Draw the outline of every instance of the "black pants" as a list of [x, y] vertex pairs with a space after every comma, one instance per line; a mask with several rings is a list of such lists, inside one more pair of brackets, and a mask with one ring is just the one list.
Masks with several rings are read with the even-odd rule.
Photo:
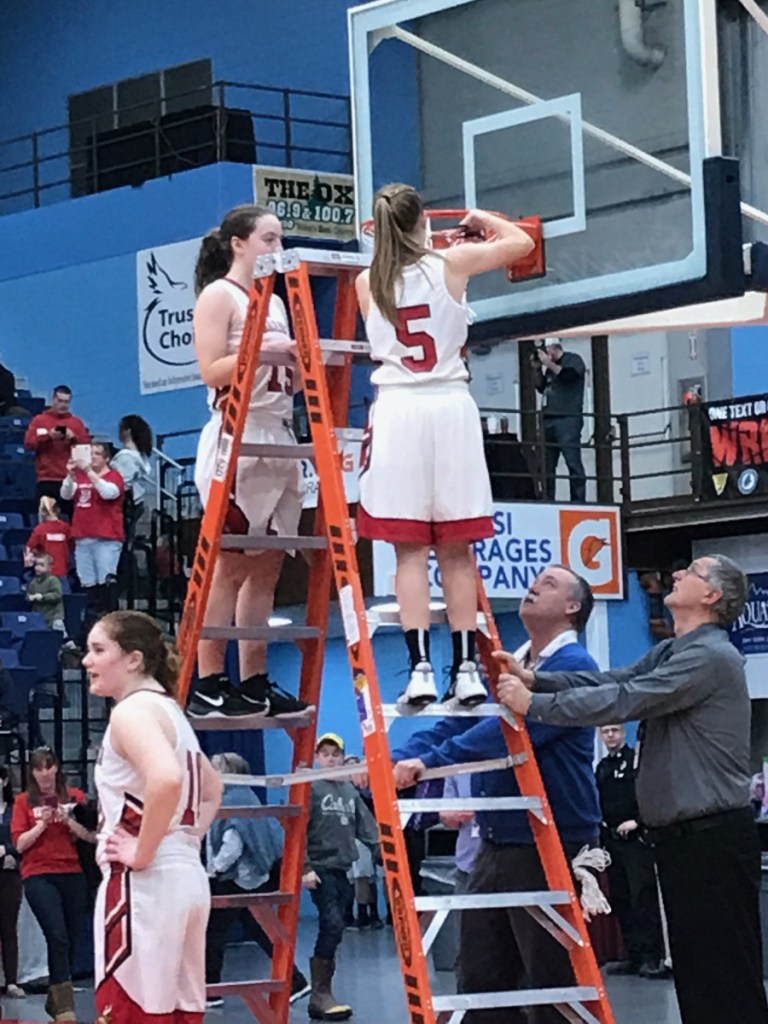
[[67, 518], [71, 522], [73, 511], [73, 501], [61, 499], [60, 492], [62, 481], [52, 480], [38, 480], [36, 484], [36, 499], [38, 506], [40, 499], [44, 496], [54, 498], [58, 505], [60, 510]]
[[71, 980], [71, 968], [74, 958], [74, 949], [87, 908], [87, 889], [84, 874], [40, 874], [27, 878], [24, 882], [24, 891], [31, 910], [43, 932], [47, 947], [49, 982], [52, 985]]
[[[216, 908], [211, 910], [206, 935], [206, 981], [209, 985], [221, 982], [227, 936], [235, 921], [239, 921], [250, 939], [258, 944], [271, 960], [273, 952], [273, 943], [248, 908]], [[233, 881], [211, 879], [211, 895], [242, 895], [244, 890]], [[279, 867], [276, 874], [272, 873], [269, 880], [254, 891], [258, 893], [275, 891], [279, 886]], [[294, 966], [294, 983], [299, 973]]]
[[[460, 926], [459, 989], [461, 993], [490, 992], [571, 985], [575, 983], [568, 952], [523, 909], [462, 910]], [[536, 845], [522, 844], [496, 845], [485, 842], [481, 847], [468, 883], [469, 893], [496, 893], [544, 890], [547, 884]], [[463, 1024], [561, 1024], [563, 1017], [553, 1006], [523, 1009], [510, 1007], [468, 1011]], [[572, 858], [584, 844], [564, 844], [567, 857]]]
[[613, 910], [617, 915], [628, 958], [637, 965], [648, 963], [658, 964], [663, 958], [663, 939], [656, 874], [654, 869], [655, 859], [654, 850], [635, 837], [624, 840], [611, 837], [605, 844], [611, 858], [608, 874], [610, 885], [610, 900]]
[[353, 885], [348, 879], [345, 871], [338, 869], [314, 869], [320, 880], [319, 884], [311, 892], [311, 898], [318, 910], [319, 918], [318, 932], [314, 952], [314, 956], [326, 959], [333, 959], [343, 936], [345, 925], [345, 911]]
[[761, 872], [759, 839], [750, 808], [723, 815], [717, 827], [663, 840], [656, 845], [656, 857], [667, 918], [676, 992], [683, 1024], [767, 1024], [768, 1008], [762, 977], [762, 950], [759, 902]]
[[584, 502], [586, 498], [586, 476], [581, 456], [581, 433], [584, 419], [580, 416], [553, 416], [544, 418], [546, 495], [548, 500], [553, 501], [555, 497], [556, 485], [556, 469], [561, 453], [566, 463], [570, 482], [570, 500], [574, 502]]
[[19, 870], [0, 870], [0, 941], [5, 986], [18, 983], [18, 961], [19, 957], [17, 928], [22, 899], [22, 885]]

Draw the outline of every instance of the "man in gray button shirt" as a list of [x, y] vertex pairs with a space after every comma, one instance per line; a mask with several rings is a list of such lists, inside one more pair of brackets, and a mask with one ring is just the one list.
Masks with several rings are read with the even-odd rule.
[[531, 672], [518, 665], [510, 655], [498, 654], [506, 669], [499, 682], [499, 700], [530, 719], [561, 725], [598, 725], [643, 718], [637, 786], [638, 808], [655, 851], [668, 922], [676, 988], [683, 1024], [767, 1024], [768, 1010], [762, 979], [762, 955], [759, 910], [760, 848], [749, 800], [750, 703], [742, 655], [731, 644], [725, 630], [743, 610], [748, 583], [739, 566], [722, 555], [702, 556], [674, 575], [675, 584], [665, 601], [674, 618], [675, 637], [662, 642], [632, 666], [607, 672]]

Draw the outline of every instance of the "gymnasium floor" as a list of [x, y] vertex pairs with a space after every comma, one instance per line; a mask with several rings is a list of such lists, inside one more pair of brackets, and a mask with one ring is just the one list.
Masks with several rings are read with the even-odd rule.
[[[395, 958], [391, 928], [376, 932], [346, 932], [339, 958], [338, 984], [335, 988], [337, 997], [347, 999], [355, 1010], [354, 1020], [360, 1024], [404, 1024], [406, 1018], [401, 979]], [[608, 985], [617, 1024], [680, 1024], [671, 981], [647, 981], [636, 978], [608, 978]], [[256, 946], [246, 945], [228, 949], [225, 977], [252, 976], [254, 960], [261, 967], [267, 962]], [[43, 1009], [44, 996], [39, 995], [20, 1000], [3, 1000], [4, 1021], [45, 1021], [49, 1019]], [[223, 1009], [208, 1010], [205, 1024], [253, 1024], [254, 1019], [239, 998], [228, 998]], [[300, 927], [299, 964], [308, 974], [307, 962], [315, 935], [315, 921], [305, 920]], [[92, 988], [85, 983], [77, 995], [78, 1017], [84, 1024], [93, 1024], [95, 1017]], [[446, 972], [436, 974], [435, 991], [451, 992], [452, 976]], [[305, 999], [293, 1008], [291, 1024], [308, 1021]]]

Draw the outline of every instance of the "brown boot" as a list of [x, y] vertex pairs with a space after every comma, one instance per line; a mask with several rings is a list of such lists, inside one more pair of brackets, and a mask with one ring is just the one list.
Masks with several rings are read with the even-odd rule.
[[314, 1020], [329, 1021], [345, 1021], [352, 1017], [353, 1012], [351, 1007], [336, 1000], [331, 989], [331, 985], [335, 969], [335, 960], [316, 957], [311, 957], [310, 962], [312, 987], [308, 1007], [309, 1017]]
[[71, 981], [50, 985], [45, 1004], [45, 1011], [56, 1021], [76, 1021], [74, 993]]

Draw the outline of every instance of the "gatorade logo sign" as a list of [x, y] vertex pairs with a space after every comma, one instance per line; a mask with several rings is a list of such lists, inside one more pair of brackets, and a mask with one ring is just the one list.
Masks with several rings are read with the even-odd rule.
[[618, 517], [618, 511], [613, 509], [590, 510], [583, 508], [577, 510], [568, 508], [559, 510], [560, 522], [561, 561], [588, 582], [596, 595], [609, 596], [620, 596], [622, 592], [622, 564]]

